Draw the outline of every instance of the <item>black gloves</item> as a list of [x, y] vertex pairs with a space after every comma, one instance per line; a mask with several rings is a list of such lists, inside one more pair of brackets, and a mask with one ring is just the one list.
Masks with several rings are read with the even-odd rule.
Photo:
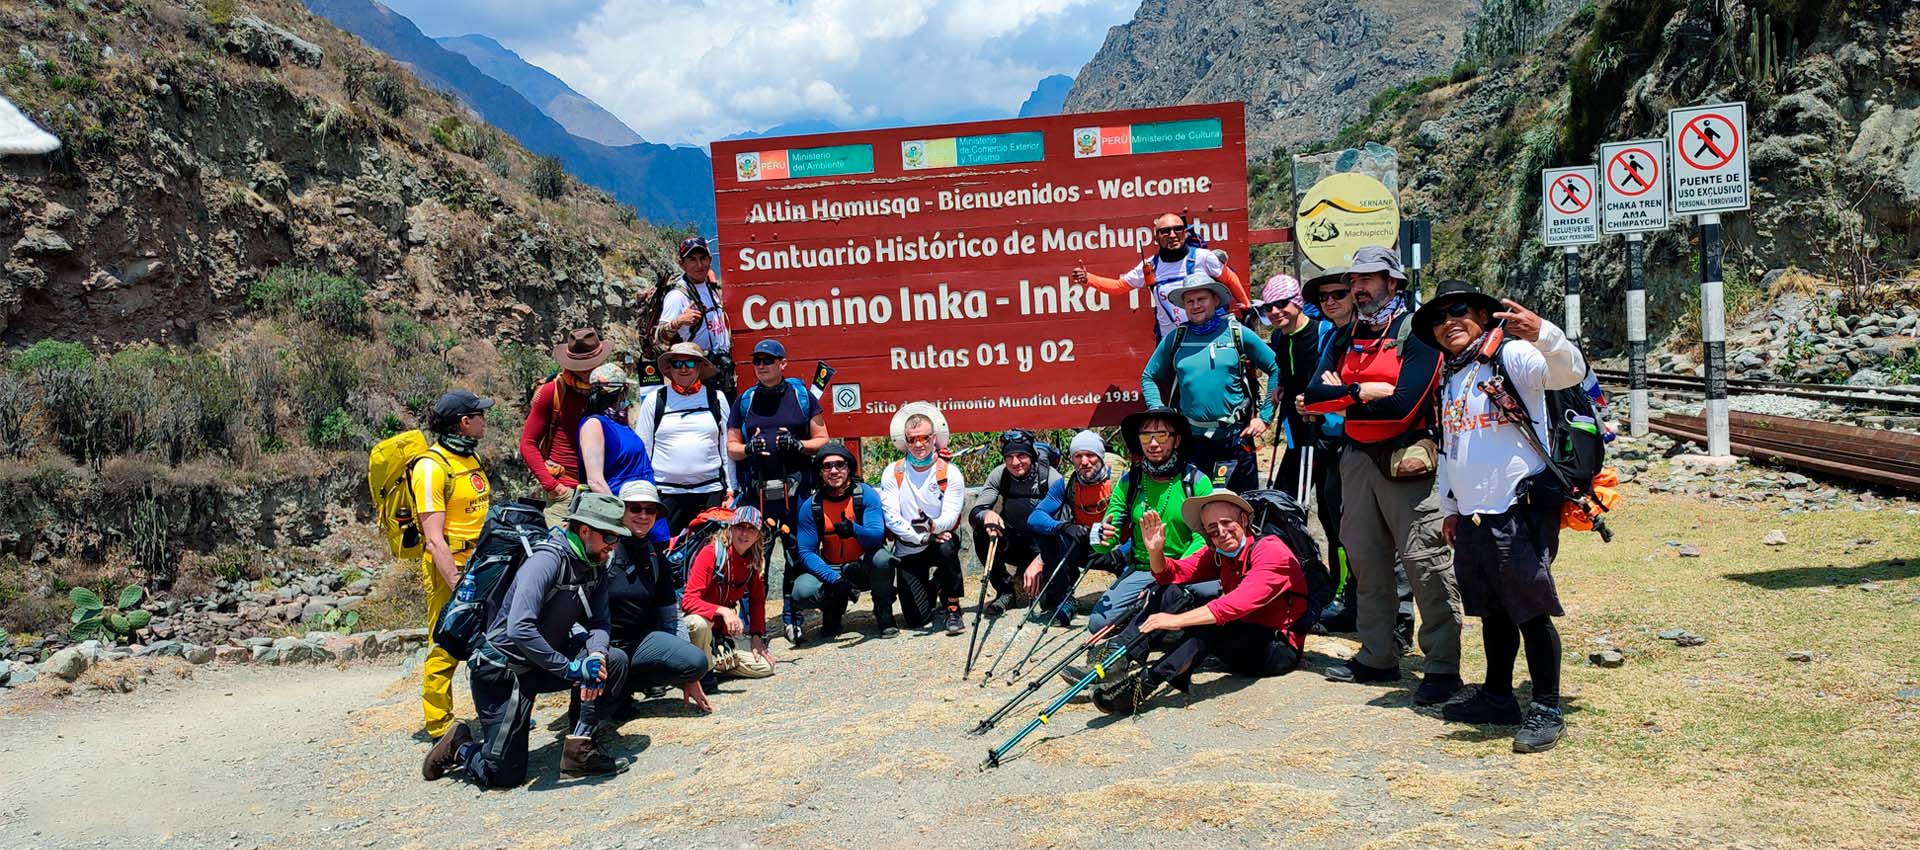
[[775, 442], [775, 449], [779, 452], [785, 454], [799, 454], [802, 450], [802, 442], [790, 434], [780, 433]]

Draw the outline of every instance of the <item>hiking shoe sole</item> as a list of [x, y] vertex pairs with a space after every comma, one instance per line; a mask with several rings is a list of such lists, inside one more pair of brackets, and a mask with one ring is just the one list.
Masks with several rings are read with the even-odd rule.
[[440, 779], [452, 768], [458, 764], [460, 747], [471, 740], [471, 730], [463, 723], [456, 723], [435, 744], [428, 752], [423, 762], [422, 776], [426, 781], [434, 781]]

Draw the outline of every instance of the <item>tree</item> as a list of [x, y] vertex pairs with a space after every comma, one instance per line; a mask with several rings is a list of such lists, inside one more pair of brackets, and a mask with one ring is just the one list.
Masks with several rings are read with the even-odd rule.
[[558, 199], [566, 194], [568, 186], [568, 175], [562, 162], [556, 156], [546, 156], [536, 161], [530, 177], [530, 187], [537, 197], [548, 200]]

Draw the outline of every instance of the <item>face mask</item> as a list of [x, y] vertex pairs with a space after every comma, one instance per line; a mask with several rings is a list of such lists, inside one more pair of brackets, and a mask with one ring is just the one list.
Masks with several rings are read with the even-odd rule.
[[461, 456], [472, 456], [477, 447], [478, 437], [450, 434], [440, 437], [440, 443], [451, 452]]
[[1245, 548], [1245, 540], [1243, 539], [1240, 544], [1230, 551], [1219, 547], [1215, 547], [1217, 553], [1222, 557], [1230, 559], [1236, 559]]

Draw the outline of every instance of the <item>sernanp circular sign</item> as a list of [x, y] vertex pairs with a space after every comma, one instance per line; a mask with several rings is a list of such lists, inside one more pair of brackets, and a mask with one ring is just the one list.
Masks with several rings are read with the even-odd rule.
[[1315, 184], [1300, 198], [1295, 219], [1296, 242], [1309, 260], [1321, 269], [1349, 265], [1355, 252], [1365, 246], [1396, 247], [1401, 221], [1397, 200], [1392, 191], [1377, 179], [1362, 173], [1346, 172], [1328, 176]]

